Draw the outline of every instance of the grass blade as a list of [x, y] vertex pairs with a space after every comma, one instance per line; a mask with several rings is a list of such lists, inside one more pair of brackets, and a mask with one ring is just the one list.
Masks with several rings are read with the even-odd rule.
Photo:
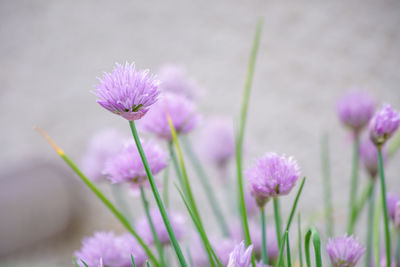
[[302, 244], [302, 240], [301, 223], [301, 217], [299, 212], [298, 217], [298, 245], [299, 259], [300, 267], [303, 267], [303, 257]]
[[286, 235], [285, 233], [286, 239], [286, 249], [287, 259], [288, 267], [291, 267], [292, 266], [291, 261], [290, 243], [289, 240], [289, 234], [286, 230]]
[[79, 267], [78, 262], [77, 264], [77, 260], [74, 256], [73, 258], [73, 262], [75, 267]]
[[311, 227], [307, 232], [305, 238], [305, 250], [307, 267], [311, 267], [310, 248], [310, 239], [312, 239], [313, 245], [314, 246], [315, 258], [316, 267], [322, 267], [321, 250], [321, 245], [320, 236], [317, 229], [315, 227]]
[[136, 267], [136, 264], [133, 256], [131, 253], [131, 257], [132, 265], [134, 267]]

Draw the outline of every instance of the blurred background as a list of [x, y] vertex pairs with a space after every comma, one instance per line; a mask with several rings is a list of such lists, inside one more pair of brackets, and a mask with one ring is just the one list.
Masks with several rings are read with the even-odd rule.
[[[204, 89], [198, 100], [198, 111], [205, 117], [217, 114], [236, 118], [239, 112], [249, 55], [257, 19], [264, 18], [264, 24], [251, 97], [246, 135], [245, 169], [259, 156], [270, 150], [293, 155], [299, 162], [303, 173], [308, 179], [300, 206], [303, 218], [315, 216], [314, 223], [321, 223], [323, 217], [311, 213], [323, 210], [320, 150], [320, 141], [323, 133], [329, 133], [333, 194], [338, 235], [344, 233], [345, 217], [347, 213], [348, 189], [351, 166], [351, 139], [348, 131], [337, 120], [335, 103], [350, 88], [363, 88], [376, 98], [378, 103], [387, 102], [400, 109], [400, 2], [395, 0], [371, 1], [222, 1], [26, 1], [0, 0], [0, 116], [1, 120], [0, 187], [0, 266], [71, 266], [71, 256], [80, 246], [81, 239], [97, 230], [123, 231], [118, 222], [77, 178], [44, 140], [32, 127], [38, 125], [47, 131], [74, 161], [80, 163], [91, 136], [100, 129], [112, 127], [130, 135], [127, 121], [104, 110], [95, 101], [95, 96], [90, 93], [103, 71], [111, 71], [116, 62], [134, 61], [139, 69], [148, 68], [155, 72], [165, 63], [179, 64]], [[398, 152], [387, 168], [388, 190], [400, 193], [400, 156]], [[136, 217], [142, 212], [136, 197], [128, 194], [132, 212]], [[206, 197], [194, 177], [196, 196], [200, 201]], [[293, 195], [283, 201], [283, 212], [287, 214]], [[198, 131], [190, 134], [191, 142], [196, 143]], [[205, 203], [201, 208], [204, 215], [211, 212]], [[361, 170], [360, 184], [365, 184], [366, 176]], [[101, 188], [110, 195], [110, 187], [104, 183]], [[214, 171], [210, 171], [210, 179], [217, 179]], [[231, 163], [230, 175], [233, 182], [234, 170]], [[272, 208], [266, 213], [272, 215]]]

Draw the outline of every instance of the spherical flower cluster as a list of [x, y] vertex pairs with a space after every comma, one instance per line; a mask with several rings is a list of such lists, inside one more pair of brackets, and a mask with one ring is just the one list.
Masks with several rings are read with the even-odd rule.
[[387, 104], [384, 104], [381, 109], [377, 111], [371, 120], [369, 124], [369, 132], [371, 141], [376, 145], [379, 146], [383, 145], [393, 134], [398, 128], [400, 124], [400, 112], [393, 110], [391, 106]]
[[106, 161], [110, 158], [116, 155], [121, 149], [123, 145], [124, 136], [115, 129], [105, 129], [100, 131], [93, 136], [88, 146], [88, 148], [82, 159], [82, 170], [88, 177], [94, 181], [98, 181], [103, 180], [104, 176], [102, 172], [104, 168]]
[[233, 123], [228, 119], [224, 117], [216, 117], [211, 119], [204, 125], [200, 140], [200, 145], [201, 151], [204, 157], [209, 161], [213, 163], [218, 167], [223, 168], [235, 154], [235, 141], [234, 136]]
[[[359, 154], [360, 152], [360, 159], [371, 178], [375, 178], [378, 172], [378, 152], [376, 147], [369, 139], [365, 139], [360, 145]], [[387, 157], [387, 151], [384, 149], [382, 149], [384, 161]]]
[[171, 140], [172, 138], [171, 130], [167, 118], [167, 113], [171, 117], [172, 123], [175, 129], [178, 134], [185, 134], [193, 130], [199, 121], [199, 116], [196, 112], [196, 108], [193, 102], [181, 95], [169, 93], [166, 93], [161, 96], [159, 101], [154, 105], [145, 118], [141, 121], [141, 125], [145, 131], [156, 134], [160, 138]]
[[350, 92], [341, 98], [337, 105], [337, 111], [340, 119], [343, 124], [349, 127], [355, 131], [355, 132], [359, 132], [364, 126], [366, 126], [373, 114], [375, 107], [375, 102], [369, 95], [364, 92], [357, 91]]
[[[127, 239], [126, 235], [116, 236], [111, 232], [97, 232], [91, 237], [83, 238], [81, 250], [75, 252], [75, 256], [80, 266], [84, 266], [81, 260], [82, 260], [90, 266], [101, 266], [102, 263], [105, 266], [127, 267], [132, 265], [129, 264], [131, 255], [133, 255], [134, 259], [138, 266], [142, 265], [146, 259], [146, 255], [141, 247], [136, 242], [134, 239]], [[129, 262], [126, 260], [129, 259]]]
[[[105, 166], [104, 173], [110, 179], [112, 183], [116, 183], [129, 182], [133, 184], [140, 184], [148, 178], [141, 158], [137, 148], [133, 141], [125, 144], [121, 152], [107, 161]], [[142, 146], [148, 161], [150, 169], [154, 175], [158, 173], [167, 166], [167, 155], [159, 146], [152, 142], [148, 141], [142, 141]]]
[[352, 236], [343, 235], [345, 236], [329, 240], [326, 248], [331, 262], [334, 267], [354, 267], [365, 252], [365, 248]]
[[245, 245], [243, 240], [240, 244], [236, 245], [232, 252], [230, 253], [229, 257], [229, 261], [227, 267], [249, 267], [251, 263], [251, 259], [252, 255], [253, 245], [251, 245], [246, 249], [245, 250]]
[[187, 76], [185, 69], [179, 66], [172, 64], [166, 64], [159, 69], [158, 76], [161, 82], [160, 87], [161, 91], [174, 93], [182, 95], [190, 99], [195, 99], [199, 94], [201, 90], [195, 81]]
[[[170, 239], [161, 214], [158, 209], [154, 209], [150, 211], [150, 215], [156, 231], [158, 239], [159, 239], [161, 244], [166, 245], [170, 244]], [[184, 216], [179, 213], [173, 212], [168, 212], [168, 216], [170, 220], [172, 228], [175, 234], [177, 239], [180, 240], [183, 238], [185, 231], [185, 220]], [[138, 220], [136, 224], [136, 228], [139, 232], [143, 239], [150, 244], [154, 244], [154, 240], [150, 225], [147, 216], [144, 216]]]
[[150, 106], [156, 102], [159, 94], [158, 85], [159, 87], [159, 81], [154, 76], [149, 74], [149, 70], [137, 71], [134, 64], [130, 64], [126, 63], [125, 65], [117, 64], [113, 71], [110, 73], [104, 73], [103, 78], [99, 78], [99, 83], [95, 88], [94, 92], [98, 99], [97, 102], [106, 109], [131, 121], [137, 120], [143, 117], [148, 111]]
[[291, 157], [279, 156], [275, 153], [271, 152], [257, 160], [255, 166], [247, 170], [246, 176], [250, 184], [250, 189], [252, 194], [256, 199], [259, 206], [264, 206], [266, 202], [270, 198], [288, 194], [295, 184], [300, 174], [299, 168], [296, 161]]

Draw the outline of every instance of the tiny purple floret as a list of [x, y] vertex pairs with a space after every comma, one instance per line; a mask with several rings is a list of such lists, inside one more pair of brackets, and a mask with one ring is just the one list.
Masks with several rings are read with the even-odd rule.
[[125, 65], [117, 64], [111, 73], [104, 73], [103, 78], [98, 78], [99, 84], [95, 86], [94, 94], [98, 97], [97, 101], [101, 106], [115, 114], [120, 115], [130, 121], [138, 120], [144, 116], [148, 111], [150, 106], [154, 104], [157, 100], [159, 93], [158, 87], [160, 82], [152, 75], [146, 70], [137, 71], [134, 64], [125, 63]]
[[335, 267], [354, 267], [365, 252], [365, 248], [352, 236], [345, 235], [342, 237], [338, 237], [334, 239], [329, 239], [327, 246], [327, 251], [332, 264]]
[[251, 259], [252, 255], [253, 245], [251, 245], [246, 249], [245, 250], [245, 245], [243, 240], [240, 244], [236, 245], [232, 252], [230, 253], [229, 257], [229, 261], [227, 267], [249, 267], [251, 264]]

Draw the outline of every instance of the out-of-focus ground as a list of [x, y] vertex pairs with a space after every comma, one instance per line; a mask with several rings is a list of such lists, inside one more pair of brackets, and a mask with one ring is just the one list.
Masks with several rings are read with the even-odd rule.
[[[0, 266], [71, 266], [71, 256], [74, 250], [80, 248], [80, 238], [100, 229], [121, 231], [119, 224], [74, 176], [32, 127], [39, 124], [78, 162], [90, 137], [98, 128], [115, 127], [129, 133], [128, 122], [98, 107], [90, 91], [103, 71], [110, 71], [115, 62], [135, 61], [139, 68], [149, 68], [156, 71], [162, 63], [177, 63], [186, 67], [188, 72], [206, 91], [199, 103], [199, 111], [206, 116], [211, 114], [238, 115], [250, 49], [257, 18], [264, 17], [264, 27], [251, 98], [246, 135], [248, 145], [245, 168], [257, 157], [268, 151], [275, 151], [295, 156], [308, 179], [300, 206], [304, 218], [313, 212], [322, 210], [321, 172], [319, 143], [321, 134], [327, 131], [330, 136], [333, 190], [337, 213], [335, 219], [343, 225], [346, 217], [351, 154], [350, 137], [337, 121], [334, 102], [351, 87], [364, 87], [380, 101], [388, 102], [400, 109], [400, 1], [141, 1], [23, 1], [1, 0], [0, 5], [0, 95], [1, 141], [0, 166], [3, 174], [25, 168], [34, 160], [57, 164], [64, 182], [75, 179], [74, 190], [67, 191], [57, 183], [52, 188], [45, 182], [38, 198], [30, 199], [28, 183], [21, 182], [20, 187], [27, 190], [15, 190], [12, 203], [1, 203], [0, 230], [11, 233], [18, 232], [22, 237], [7, 236], [17, 244], [24, 244], [24, 234], [35, 231], [40, 224], [43, 238], [20, 247], [0, 258]], [[387, 169], [388, 189], [400, 193], [400, 155], [396, 155]], [[42, 220], [11, 225], [4, 231], [4, 222], [10, 223], [11, 214], [19, 220], [28, 220], [39, 213], [47, 214]], [[58, 213], [66, 217], [57, 221], [52, 215], [54, 210], [45, 203], [59, 205]], [[282, 206], [286, 213], [293, 197], [286, 197]], [[74, 203], [75, 195], [83, 196], [84, 206]], [[5, 176], [0, 178], [0, 194], [4, 195]], [[195, 193], [200, 200], [205, 200], [204, 195], [200, 189]], [[2, 238], [0, 247], [7, 247], [8, 241]], [[204, 204], [203, 213], [210, 213], [208, 206]], [[48, 237], [45, 233], [46, 224], [51, 230]], [[360, 181], [365, 184], [365, 176], [362, 171]], [[338, 227], [337, 233], [342, 234], [345, 227]]]

